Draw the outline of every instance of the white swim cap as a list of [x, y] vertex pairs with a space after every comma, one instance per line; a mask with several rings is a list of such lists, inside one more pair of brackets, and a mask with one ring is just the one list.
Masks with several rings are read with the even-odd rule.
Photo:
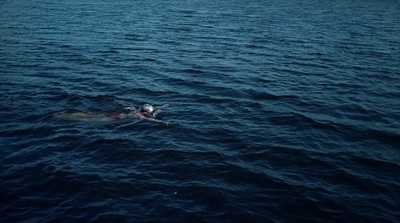
[[149, 104], [144, 104], [142, 107], [142, 111], [143, 111], [147, 112], [152, 113], [154, 110], [153, 106]]

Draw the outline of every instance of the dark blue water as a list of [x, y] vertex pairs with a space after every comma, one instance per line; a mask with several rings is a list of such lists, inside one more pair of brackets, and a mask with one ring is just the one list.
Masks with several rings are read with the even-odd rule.
[[[55, 1], [1, 0], [0, 8], [0, 222], [313, 222], [400, 222], [400, 1], [383, 0], [299, 1], [295, 0], [215, 1], [206, 0], [138, 1], [79, 0]], [[146, 102], [155, 104], [170, 103], [159, 116], [170, 126], [135, 119], [106, 122], [71, 122], [54, 119], [55, 114], [68, 111], [111, 112], [126, 106], [138, 106]]]

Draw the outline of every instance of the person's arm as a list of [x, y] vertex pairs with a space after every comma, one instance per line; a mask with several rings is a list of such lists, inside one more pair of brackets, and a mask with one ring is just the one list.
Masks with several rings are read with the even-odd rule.
[[162, 105], [157, 105], [153, 107], [156, 109], [158, 109], [162, 108], [167, 107], [170, 105], [168, 104], [164, 104]]

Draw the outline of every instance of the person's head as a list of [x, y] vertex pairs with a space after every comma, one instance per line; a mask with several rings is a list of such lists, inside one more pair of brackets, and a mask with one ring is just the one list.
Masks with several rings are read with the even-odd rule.
[[142, 109], [142, 112], [152, 113], [154, 110], [153, 106], [149, 104], [145, 104], [143, 105], [141, 111]]

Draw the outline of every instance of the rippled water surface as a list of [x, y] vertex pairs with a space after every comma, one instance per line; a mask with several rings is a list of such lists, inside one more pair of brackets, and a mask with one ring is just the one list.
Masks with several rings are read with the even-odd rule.
[[[181, 0], [163, 1], [105, 0], [27, 1], [1, 0], [0, 8], [0, 222], [330, 222], [400, 222], [400, 2], [385, 0], [301, 1], [291, 0], [219, 1]], [[170, 103], [159, 116], [168, 126], [137, 119], [102, 122], [61, 121], [54, 118], [58, 113], [79, 111], [102, 113], [117, 111], [125, 106], [139, 106], [146, 102], [155, 104]]]

